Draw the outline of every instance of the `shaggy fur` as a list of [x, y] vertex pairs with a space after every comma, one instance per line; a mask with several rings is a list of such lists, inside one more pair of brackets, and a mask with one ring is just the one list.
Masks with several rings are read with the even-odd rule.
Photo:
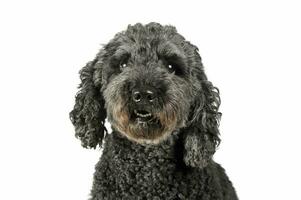
[[[171, 26], [162, 26], [157, 23], [150, 23], [146, 25], [136, 24], [119, 33], [106, 45], [100, 50], [95, 59], [87, 64], [80, 72], [81, 83], [77, 94], [74, 108], [69, 115], [75, 127], [75, 135], [82, 141], [82, 146], [88, 148], [95, 148], [104, 144], [103, 153], [96, 167], [91, 195], [92, 200], [140, 199], [165, 200], [170, 199], [233, 200], [237, 199], [236, 193], [223, 168], [211, 159], [220, 141], [218, 127], [221, 114], [218, 110], [220, 103], [219, 92], [206, 77], [197, 47], [188, 42]], [[111, 123], [113, 132], [109, 135], [105, 126], [106, 119]]]

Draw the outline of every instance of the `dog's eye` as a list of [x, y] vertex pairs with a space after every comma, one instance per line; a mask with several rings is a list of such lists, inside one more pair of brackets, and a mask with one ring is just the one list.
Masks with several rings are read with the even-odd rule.
[[167, 64], [167, 68], [170, 73], [172, 73], [176, 71], [176, 67], [172, 64]]
[[120, 66], [120, 68], [124, 68], [127, 67], [127, 63], [121, 63]]
[[165, 65], [169, 73], [177, 75], [182, 75], [182, 72], [180, 67], [176, 64], [171, 62], [167, 62]]
[[121, 70], [122, 70], [128, 66], [127, 62], [125, 61], [121, 61], [123, 62], [120, 62], [119, 66]]
[[112, 65], [116, 67], [117, 68], [119, 68], [122, 72], [123, 70], [124, 69], [129, 66], [129, 55], [127, 54], [123, 55], [118, 56], [118, 58], [114, 58]]
[[169, 73], [174, 74], [178, 76], [182, 76], [183, 74], [183, 70], [181, 66], [183, 65], [183, 64], [179, 58], [175, 57], [162, 57], [160, 58], [161, 62], [165, 68], [166, 68]]

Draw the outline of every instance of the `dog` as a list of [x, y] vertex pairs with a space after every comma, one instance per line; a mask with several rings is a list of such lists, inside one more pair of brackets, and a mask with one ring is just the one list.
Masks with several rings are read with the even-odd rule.
[[[113, 39], [100, 50], [95, 59], [80, 70], [81, 83], [75, 98], [75, 105], [70, 114], [70, 118], [75, 128], [75, 136], [81, 140], [82, 147], [89, 148], [104, 147], [100, 160], [96, 166], [90, 200], [174, 200], [178, 199], [193, 200], [234, 200], [238, 199], [234, 188], [223, 168], [212, 159], [220, 140], [219, 135], [219, 125], [221, 114], [218, 110], [220, 105], [220, 98], [218, 89], [207, 79], [197, 47], [189, 42], [177, 32], [175, 27], [152, 22], [144, 25], [139, 23], [130, 26], [124, 31], [117, 33]], [[108, 133], [105, 125], [106, 119], [112, 125], [112, 133]]]

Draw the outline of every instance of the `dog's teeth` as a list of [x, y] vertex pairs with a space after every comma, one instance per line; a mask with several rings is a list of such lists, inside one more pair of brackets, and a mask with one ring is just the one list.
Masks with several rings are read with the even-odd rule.
[[145, 114], [140, 113], [135, 110], [136, 111], [134, 111], [137, 116], [142, 117], [148, 117], [153, 116], [149, 113]]
[[152, 115], [150, 114], [143, 114], [137, 113], [138, 116], [143, 117], [148, 117]]

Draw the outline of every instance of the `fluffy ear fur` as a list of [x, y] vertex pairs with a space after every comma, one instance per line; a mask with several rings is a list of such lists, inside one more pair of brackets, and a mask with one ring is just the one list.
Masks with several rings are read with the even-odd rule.
[[218, 128], [221, 114], [218, 110], [220, 103], [220, 98], [218, 89], [212, 85], [212, 83], [207, 80], [206, 76], [202, 72], [200, 77], [201, 79], [201, 90], [198, 97], [195, 101], [194, 105], [191, 112], [191, 119], [189, 125], [184, 130], [184, 160], [185, 164], [189, 166], [194, 167], [205, 168], [210, 161], [220, 141], [219, 136], [219, 130]]
[[79, 91], [76, 95], [75, 100], [75, 104], [74, 108], [70, 113], [70, 118], [72, 122], [75, 127], [75, 136], [80, 139], [83, 147], [88, 148], [96, 148], [97, 145], [102, 145], [102, 141], [107, 131], [105, 127], [106, 110], [104, 108], [104, 100], [101, 91], [101, 69], [99, 60], [96, 58], [80, 70], [80, 75], [81, 83], [79, 86]]

